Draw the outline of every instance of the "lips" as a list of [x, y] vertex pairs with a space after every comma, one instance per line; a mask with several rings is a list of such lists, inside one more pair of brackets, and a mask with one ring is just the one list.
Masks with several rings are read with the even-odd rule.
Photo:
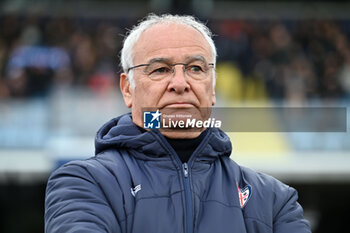
[[183, 101], [185, 102], [176, 101], [178, 102], [170, 102], [163, 105], [162, 108], [193, 108], [197, 106], [192, 102]]
[[195, 106], [191, 103], [185, 102], [175, 102], [177, 103], [172, 103], [165, 105], [165, 107], [172, 108], [191, 108]]

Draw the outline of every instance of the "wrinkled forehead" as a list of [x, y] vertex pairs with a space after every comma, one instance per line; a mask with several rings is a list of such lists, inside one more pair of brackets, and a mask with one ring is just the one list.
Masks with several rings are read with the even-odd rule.
[[135, 64], [154, 58], [160, 57], [172, 59], [181, 59], [181, 57], [196, 56], [203, 56], [209, 61], [212, 59], [212, 55], [210, 45], [200, 32], [191, 26], [177, 23], [159, 23], [152, 26], [143, 32], [133, 48], [133, 60]]

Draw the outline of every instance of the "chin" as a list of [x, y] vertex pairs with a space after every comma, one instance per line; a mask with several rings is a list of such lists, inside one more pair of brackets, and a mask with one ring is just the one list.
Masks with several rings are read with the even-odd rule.
[[192, 129], [187, 130], [181, 129], [161, 130], [162, 135], [169, 138], [176, 139], [190, 139], [198, 137], [204, 129], [204, 128], [201, 130], [195, 131]]

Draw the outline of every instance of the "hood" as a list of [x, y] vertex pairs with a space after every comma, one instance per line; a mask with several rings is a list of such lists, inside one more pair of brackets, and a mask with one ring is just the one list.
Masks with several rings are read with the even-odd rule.
[[[170, 146], [165, 138], [160, 131], [155, 129], [153, 130], [144, 132], [137, 127], [132, 121], [131, 112], [120, 116], [111, 120], [102, 126], [97, 133], [95, 140], [95, 153], [96, 155], [108, 149], [132, 149], [144, 155], [154, 157], [161, 157], [169, 154], [169, 148]], [[230, 156], [232, 147], [229, 137], [219, 129], [213, 128], [207, 128], [208, 132], [199, 147], [200, 151], [198, 151], [201, 160], [212, 159], [219, 156]]]

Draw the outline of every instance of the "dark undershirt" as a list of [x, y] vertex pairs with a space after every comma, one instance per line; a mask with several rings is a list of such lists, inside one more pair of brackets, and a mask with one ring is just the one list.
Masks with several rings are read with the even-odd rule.
[[165, 137], [169, 143], [175, 151], [182, 162], [183, 163], [188, 162], [188, 161], [195, 150], [199, 145], [207, 133], [207, 130], [204, 130], [198, 137], [191, 139], [173, 139]]
[[[198, 137], [191, 139], [174, 139], [166, 137], [165, 138], [175, 151], [178, 156], [182, 162], [183, 163], [188, 162], [189, 159], [195, 150], [199, 145], [204, 138], [207, 133], [207, 130], [204, 130]], [[146, 132], [146, 130], [140, 127], [138, 127], [141, 131], [142, 132]]]

